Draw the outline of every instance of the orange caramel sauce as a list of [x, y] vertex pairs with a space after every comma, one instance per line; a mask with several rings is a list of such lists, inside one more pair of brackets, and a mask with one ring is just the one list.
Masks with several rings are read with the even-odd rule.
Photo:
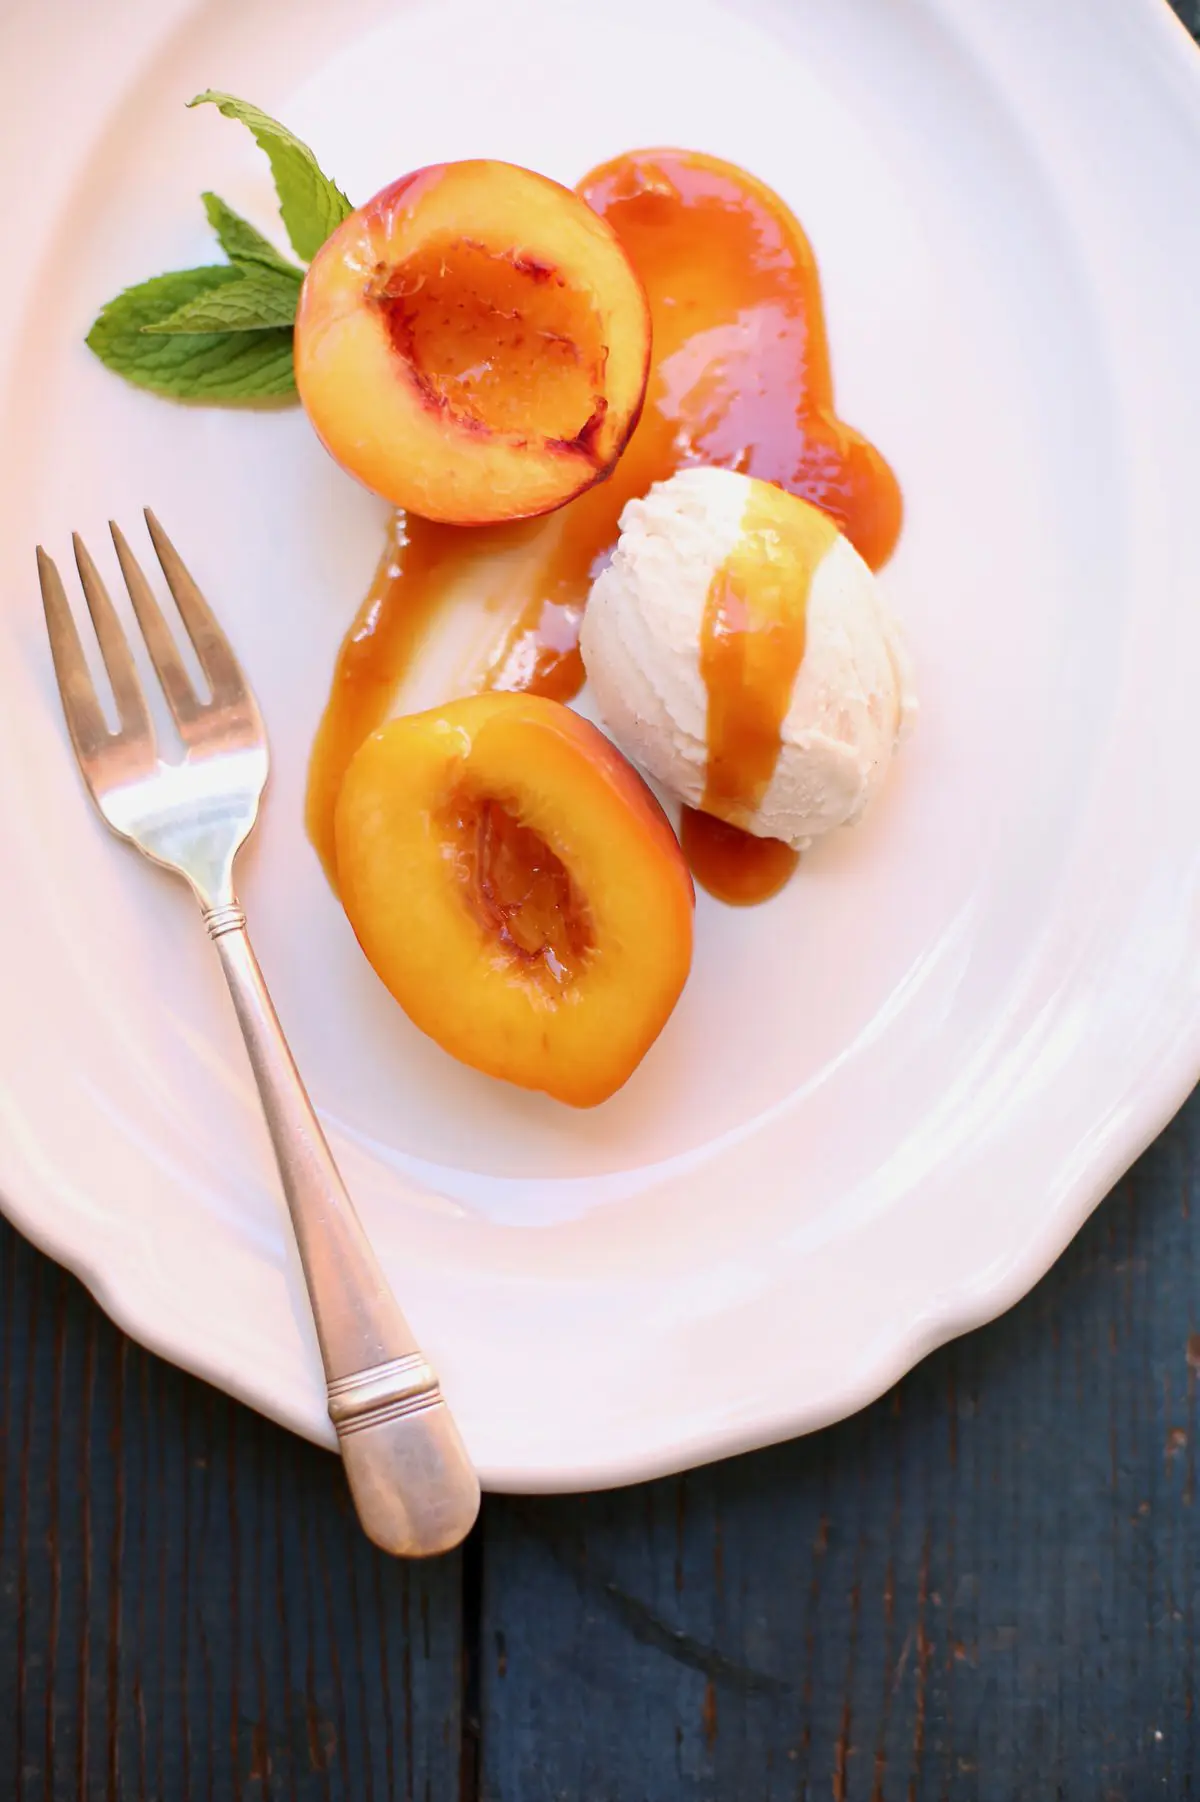
[[684, 806], [681, 813], [679, 840], [695, 880], [717, 899], [736, 906], [754, 905], [769, 899], [787, 884], [799, 864], [799, 853], [779, 839], [755, 836], [708, 813]]
[[[376, 577], [341, 650], [311, 759], [306, 819], [310, 835], [332, 878], [332, 816], [344, 771], [359, 745], [395, 711], [395, 699], [445, 608], [467, 606], [477, 613], [484, 652], [458, 679], [457, 694], [488, 689], [530, 691], [569, 701], [583, 684], [577, 634], [591, 581], [611, 550], [624, 504], [683, 466], [708, 463], [739, 470], [802, 496], [827, 513], [874, 569], [887, 559], [899, 533], [903, 505], [896, 479], [880, 452], [836, 416], [819, 280], [812, 248], [795, 217], [767, 187], [731, 164], [698, 153], [659, 149], [622, 155], [588, 175], [577, 190], [614, 227], [645, 287], [652, 317], [653, 353], [645, 407], [629, 445], [611, 476], [550, 516], [496, 527], [455, 529], [410, 517], [395, 524]], [[685, 817], [682, 837], [698, 880], [724, 898], [747, 902], [775, 892], [796, 860], [787, 847]], [[786, 701], [775, 700], [775, 755]]]
[[752, 490], [736, 544], [710, 583], [701, 630], [700, 669], [707, 692], [707, 771], [701, 810], [684, 807], [680, 838], [696, 879], [718, 898], [739, 906], [767, 899], [781, 888], [796, 867], [799, 855], [781, 841], [749, 834], [720, 816], [757, 808], [771, 783], [782, 747], [782, 733], [805, 648], [808, 594], [815, 568], [836, 540], [837, 530], [827, 514], [799, 505], [779, 487], [766, 485]]

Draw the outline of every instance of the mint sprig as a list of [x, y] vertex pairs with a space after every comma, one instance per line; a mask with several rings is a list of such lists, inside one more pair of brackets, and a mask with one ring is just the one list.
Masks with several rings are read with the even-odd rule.
[[239, 215], [215, 193], [205, 192], [201, 197], [209, 223], [217, 236], [219, 244], [231, 262], [240, 265], [255, 265], [293, 276], [298, 281], [302, 280], [304, 271], [285, 257], [253, 226]]
[[296, 253], [308, 262], [332, 232], [353, 209], [348, 199], [322, 172], [312, 151], [289, 131], [254, 105], [210, 88], [187, 103], [192, 107], [210, 102], [227, 118], [238, 120], [248, 128], [268, 158], [277, 191], [283, 223]]
[[[304, 272], [217, 195], [208, 191], [201, 197], [210, 223], [229, 261], [161, 275], [123, 291], [102, 310], [87, 337], [87, 344], [106, 366], [136, 385], [172, 398], [227, 403], [294, 399], [293, 325]], [[353, 207], [343, 193], [323, 174], [309, 148], [261, 110], [234, 97], [209, 90], [188, 104], [214, 103], [225, 116], [244, 122], [269, 158], [286, 233], [298, 255], [308, 260]]]
[[157, 319], [141, 328], [143, 332], [159, 334], [189, 334], [223, 332], [252, 332], [281, 327], [291, 328], [295, 315], [301, 281], [286, 274], [260, 267], [238, 272], [235, 265], [235, 279], [215, 286], [196, 295], [163, 319]]
[[228, 294], [245, 278], [234, 266], [218, 265], [168, 273], [122, 292], [103, 309], [88, 335], [87, 343], [105, 365], [137, 386], [171, 398], [217, 402], [249, 402], [295, 397], [291, 327], [256, 330], [166, 332], [152, 329], [191, 303]]

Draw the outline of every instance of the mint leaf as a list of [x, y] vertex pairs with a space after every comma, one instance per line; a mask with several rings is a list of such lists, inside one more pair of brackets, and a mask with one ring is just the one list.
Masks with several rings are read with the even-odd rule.
[[[292, 328], [304, 273], [216, 194], [207, 191], [202, 197], [207, 217], [231, 263], [169, 273], [128, 289], [102, 310], [86, 341], [105, 365], [135, 384], [167, 396], [216, 402], [295, 398]], [[224, 116], [244, 122], [269, 159], [288, 236], [298, 255], [308, 260], [353, 208], [344, 194], [323, 175], [311, 151], [288, 130], [257, 108], [228, 94], [207, 90], [188, 104], [214, 103]]]
[[166, 317], [143, 326], [143, 332], [166, 334], [232, 331], [257, 331], [279, 327], [291, 327], [294, 321], [300, 289], [300, 273], [286, 274], [260, 266], [249, 265], [237, 271], [238, 280], [221, 284], [194, 297]]
[[214, 193], [206, 192], [201, 196], [208, 220], [227, 256], [236, 264], [252, 264], [302, 279], [303, 271], [282, 255], [266, 238]]
[[268, 158], [277, 190], [283, 222], [296, 253], [306, 261], [312, 258], [334, 229], [354, 209], [344, 194], [323, 174], [311, 150], [284, 127], [256, 107], [233, 96], [208, 89], [189, 102], [189, 107], [208, 102], [216, 105], [223, 116], [244, 123]]
[[166, 320], [179, 309], [204, 296], [212, 297], [245, 279], [243, 271], [225, 264], [169, 273], [125, 290], [104, 308], [86, 338], [90, 348], [107, 367], [139, 386], [168, 397], [209, 401], [250, 401], [295, 397], [291, 330], [285, 327], [251, 331], [213, 331], [193, 333], [161, 333], [146, 329]]

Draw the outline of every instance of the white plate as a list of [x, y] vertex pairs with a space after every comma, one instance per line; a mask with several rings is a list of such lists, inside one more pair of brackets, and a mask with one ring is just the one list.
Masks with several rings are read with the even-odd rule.
[[[1005, 1308], [1037, 1278], [1200, 1073], [1199, 710], [1200, 62], [1161, 0], [788, 0], [722, 5], [710, 0], [342, 0], [122, 0], [121, 9], [9, 0], [0, 27], [0, 159], [6, 171], [0, 527], [0, 909], [5, 945], [0, 1053], [0, 1194], [17, 1225], [78, 1273], [133, 1335], [305, 1434], [329, 1440], [319, 1368], [256, 1101], [215, 962], [184, 892], [112, 841], [89, 812], [66, 747], [32, 579], [35, 538], [62, 554], [71, 526], [101, 547], [105, 520], [154, 504], [229, 626], [264, 703], [277, 772], [242, 881], [265, 970], [354, 1194], [491, 1487], [564, 1488], [631, 1480], [816, 1427], [867, 1402], [935, 1344]], [[775, 904], [742, 914], [700, 899], [695, 976], [663, 1039], [622, 1096], [581, 1116], [461, 1070], [409, 1028], [363, 962], [300, 829], [305, 760], [339, 639], [378, 552], [383, 512], [324, 458], [299, 411], [260, 416], [179, 408], [130, 390], [92, 359], [81, 341], [96, 307], [125, 282], [210, 254], [197, 194], [210, 185], [265, 222], [273, 216], [267, 168], [244, 131], [181, 103], [209, 83], [248, 95], [293, 125], [354, 197], [439, 157], [493, 154], [572, 180], [601, 158], [644, 143], [680, 142], [734, 158], [776, 186], [812, 232], [824, 276], [841, 410], [888, 451], [907, 491], [908, 527], [886, 580], [916, 651], [925, 716], [873, 821], [817, 854]]]

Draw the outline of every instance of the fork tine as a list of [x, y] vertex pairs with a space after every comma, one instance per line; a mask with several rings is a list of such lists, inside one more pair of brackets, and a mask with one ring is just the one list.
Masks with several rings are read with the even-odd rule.
[[182, 728], [195, 720], [200, 705], [173, 636], [147, 580], [124, 536], [115, 522], [110, 520], [109, 527], [127, 588], [149, 653], [176, 723]]
[[209, 606], [153, 512], [147, 507], [145, 518], [159, 562], [203, 669], [211, 684], [214, 701], [235, 698], [246, 692], [245, 678], [229, 644]]
[[111, 736], [102, 712], [84, 656], [78, 632], [57, 567], [42, 547], [37, 546], [37, 559], [40, 584], [53, 661], [68, 729], [81, 763], [109, 742]]
[[152, 734], [151, 720], [127, 639], [102, 580], [80, 536], [76, 532], [72, 538], [75, 558], [89, 611], [109, 677], [122, 730], [132, 735], [147, 736]]

